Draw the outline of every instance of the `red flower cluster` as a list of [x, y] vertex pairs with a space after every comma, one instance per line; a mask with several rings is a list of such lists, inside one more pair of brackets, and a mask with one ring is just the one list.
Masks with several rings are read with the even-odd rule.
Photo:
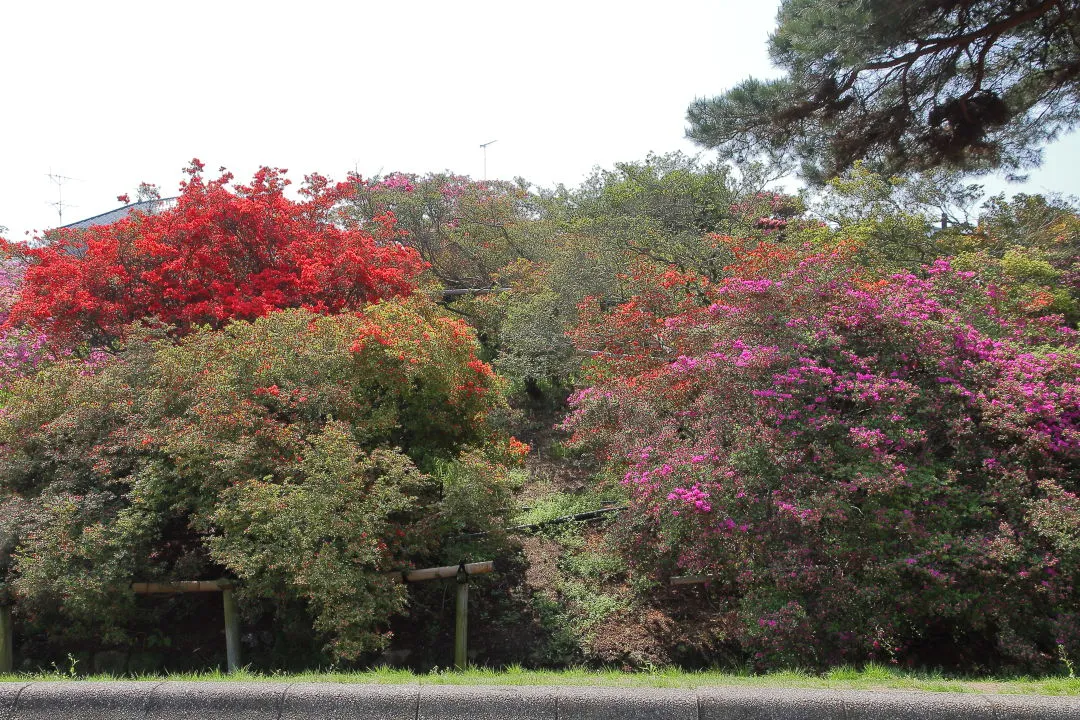
[[57, 241], [35, 250], [9, 244], [8, 249], [26, 257], [30, 263], [20, 297], [13, 305], [8, 323], [49, 329], [57, 340], [102, 342], [122, 335], [124, 324], [153, 315], [185, 332], [199, 323], [219, 327], [232, 319], [254, 319], [280, 308], [303, 307], [323, 314], [354, 309], [371, 300], [409, 294], [425, 264], [414, 250], [400, 245], [393, 215], [384, 215], [363, 226], [340, 224], [333, 208], [350, 186], [329, 184], [324, 178], [312, 178], [301, 202], [285, 198], [285, 170], [261, 168], [249, 186], [230, 187], [231, 173], [209, 182], [202, 178], [202, 164], [193, 160], [176, 206], [159, 214], [135, 214], [115, 224], [62, 233]]

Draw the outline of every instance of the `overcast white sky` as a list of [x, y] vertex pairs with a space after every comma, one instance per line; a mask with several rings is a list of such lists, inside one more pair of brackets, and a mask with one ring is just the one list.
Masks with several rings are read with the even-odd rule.
[[[522, 2], [485, 0], [382, 2], [190, 0], [180, 3], [69, 0], [0, 2], [0, 221], [12, 239], [57, 225], [58, 188], [47, 174], [62, 175], [65, 223], [115, 209], [119, 193], [132, 193], [140, 181], [157, 183], [166, 195], [175, 194], [183, 166], [197, 156], [211, 169], [224, 165], [245, 181], [259, 165], [286, 167], [295, 181], [313, 170], [338, 178], [355, 167], [363, 174], [451, 170], [479, 178], [484, 174], [481, 143], [497, 140], [488, 150], [488, 177], [510, 179], [519, 175], [539, 185], [577, 184], [591, 168], [671, 150], [697, 151], [683, 138], [686, 106], [696, 97], [716, 95], [745, 77], [772, 75], [765, 48], [778, 3], [735, 0], [645, 2], [593, 0]], [[1080, 140], [1074, 135], [1048, 149], [1046, 164], [1023, 189], [1080, 194]]]

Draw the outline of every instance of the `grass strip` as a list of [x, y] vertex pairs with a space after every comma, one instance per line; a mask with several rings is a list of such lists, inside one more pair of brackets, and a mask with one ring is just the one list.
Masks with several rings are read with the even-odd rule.
[[759, 688], [790, 688], [848, 690], [898, 690], [939, 692], [1068, 696], [1080, 695], [1080, 678], [1063, 676], [1037, 677], [950, 677], [941, 673], [904, 671], [882, 666], [870, 666], [860, 669], [840, 668], [821, 674], [798, 671], [788, 671], [757, 675], [714, 671], [689, 671], [674, 669], [660, 669], [644, 672], [574, 668], [562, 670], [530, 670], [512, 666], [504, 669], [473, 668], [463, 671], [437, 669], [428, 673], [386, 668], [349, 672], [331, 670], [294, 673], [264, 673], [245, 670], [230, 674], [218, 671], [134, 676], [74, 675], [57, 672], [0, 675], [0, 681], [112, 681], [116, 680], [230, 682], [317, 682], [438, 685], [543, 685], [671, 688], [689, 689], [731, 686]]

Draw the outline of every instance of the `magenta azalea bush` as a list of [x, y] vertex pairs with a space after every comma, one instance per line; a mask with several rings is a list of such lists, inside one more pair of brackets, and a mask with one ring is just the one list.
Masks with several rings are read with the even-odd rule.
[[609, 312], [593, 311], [574, 339], [592, 357], [591, 384], [575, 394], [566, 424], [579, 445], [597, 449], [629, 493], [632, 509], [619, 520], [624, 551], [635, 568], [661, 581], [672, 575], [711, 574], [725, 644], [759, 667], [827, 665], [873, 661], [978, 667], [1046, 668], [1065, 656], [1080, 659], [1080, 500], [1080, 353], [1075, 332], [1050, 320], [1013, 317], [976, 276], [940, 261], [918, 273], [872, 279], [853, 267], [845, 250], [795, 252], [765, 244], [737, 252], [728, 278], [716, 284], [673, 273], [641, 278], [639, 296]]
[[[9, 328], [0, 331], [0, 393], [8, 389], [13, 381], [32, 373], [42, 361], [52, 357], [46, 335], [41, 332], [23, 328]], [[7, 321], [11, 306], [17, 300], [25, 268], [20, 262], [13, 260], [2, 260], [0, 264], [0, 326]]]

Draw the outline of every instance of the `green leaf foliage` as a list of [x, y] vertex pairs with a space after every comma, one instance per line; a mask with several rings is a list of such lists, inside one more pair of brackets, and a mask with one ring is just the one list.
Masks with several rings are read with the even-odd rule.
[[731, 159], [766, 155], [773, 162], [798, 166], [805, 178], [820, 184], [863, 159], [887, 174], [945, 166], [974, 170], [1001, 168], [1012, 171], [1038, 165], [1040, 146], [1075, 125], [1078, 118], [1077, 93], [1080, 82], [1080, 56], [1074, 39], [1080, 6], [1075, 0], [914, 0], [908, 3], [891, 0], [783, 0], [769, 48], [772, 61], [786, 72], [776, 80], [748, 79], [717, 97], [697, 99], [688, 109], [689, 137]]
[[[129, 582], [238, 577], [249, 612], [308, 617], [335, 658], [354, 658], [385, 643], [388, 617], [404, 608], [406, 593], [393, 579], [392, 570], [446, 561], [447, 535], [504, 525], [512, 480], [503, 464], [512, 458], [492, 421], [503, 404], [499, 380], [479, 358], [472, 330], [419, 301], [376, 303], [357, 315], [321, 316], [302, 310], [278, 311], [253, 322], [235, 322], [216, 332], [203, 327], [177, 342], [159, 327], [134, 328], [125, 347], [96, 365], [61, 361], [15, 386], [0, 421], [0, 588], [16, 599], [20, 614], [53, 619], [56, 639], [102, 635], [120, 643], [136, 614]], [[455, 478], [449, 493], [441, 476]]]

